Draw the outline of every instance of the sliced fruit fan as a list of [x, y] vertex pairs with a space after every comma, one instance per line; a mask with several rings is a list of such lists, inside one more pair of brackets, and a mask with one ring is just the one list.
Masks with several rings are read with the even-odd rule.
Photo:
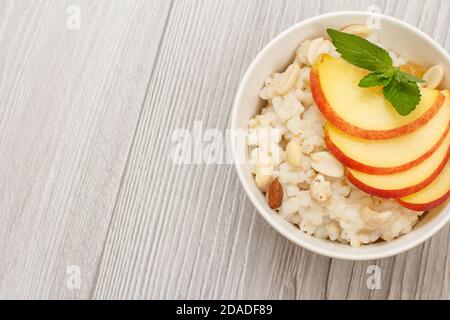
[[336, 158], [345, 165], [348, 179], [363, 191], [376, 196], [397, 199], [400, 204], [413, 210], [422, 211], [431, 209], [444, 203], [450, 197], [450, 168], [448, 162], [450, 155], [450, 91], [421, 88], [421, 99], [415, 110], [406, 116], [399, 115], [384, 97], [381, 87], [362, 88], [358, 86], [359, 81], [369, 73], [365, 70], [357, 67], [341, 59], [323, 55], [317, 59], [311, 70], [311, 86], [315, 103], [328, 121], [325, 127], [325, 138], [327, 145]]

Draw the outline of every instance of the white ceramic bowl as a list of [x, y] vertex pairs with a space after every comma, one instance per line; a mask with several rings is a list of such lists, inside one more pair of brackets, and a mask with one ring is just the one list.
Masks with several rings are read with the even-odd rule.
[[[282, 71], [292, 60], [295, 55], [295, 50], [302, 41], [320, 36], [326, 36], [326, 28], [340, 29], [351, 24], [365, 24], [369, 18], [377, 17], [381, 23], [380, 28], [375, 31], [381, 42], [407, 59], [423, 65], [441, 64], [445, 71], [444, 87], [450, 88], [450, 55], [432, 39], [421, 31], [399, 20], [383, 15], [364, 12], [349, 11], [325, 14], [300, 22], [282, 33], [270, 42], [258, 55], [248, 69], [238, 89], [231, 116], [231, 129], [247, 129], [248, 120], [258, 113], [262, 105], [258, 94], [264, 83], [265, 78], [275, 71]], [[330, 257], [352, 260], [367, 260], [383, 258], [401, 253], [418, 245], [438, 232], [450, 220], [450, 207], [449, 203], [428, 213], [420, 221], [409, 234], [400, 237], [390, 242], [381, 242], [356, 248], [351, 246], [317, 238], [305, 234], [282, 218], [270, 209], [263, 194], [257, 187], [251, 174], [249, 165], [241, 162], [242, 148], [237, 139], [232, 138], [232, 145], [233, 154], [238, 175], [245, 190], [254, 205], [266, 221], [280, 233], [293, 242], [307, 249], [319, 254]], [[246, 149], [244, 157], [248, 156]]]

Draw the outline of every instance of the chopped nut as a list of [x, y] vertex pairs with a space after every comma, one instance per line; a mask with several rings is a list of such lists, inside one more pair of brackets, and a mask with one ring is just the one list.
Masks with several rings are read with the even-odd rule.
[[391, 211], [377, 212], [373, 210], [368, 207], [364, 207], [361, 212], [361, 217], [364, 222], [376, 228], [382, 227], [388, 223], [390, 222], [394, 215]]
[[311, 161], [312, 159], [311, 165], [313, 169], [327, 176], [337, 178], [344, 176], [344, 168], [342, 164], [327, 151], [321, 151], [323, 152], [318, 152], [311, 155]]
[[299, 65], [297, 63], [293, 63], [293, 64], [289, 66], [283, 74], [277, 80], [275, 84], [275, 90], [278, 94], [283, 95], [286, 93], [293, 87], [297, 80], [299, 75], [300, 69]]
[[302, 190], [309, 190], [310, 186], [306, 181], [305, 182], [299, 183], [297, 186]]
[[331, 196], [332, 195], [331, 191], [330, 182], [325, 180], [324, 176], [320, 174], [318, 174], [312, 181], [310, 186], [310, 190], [311, 196], [315, 199], [320, 202], [324, 202], [328, 200]]

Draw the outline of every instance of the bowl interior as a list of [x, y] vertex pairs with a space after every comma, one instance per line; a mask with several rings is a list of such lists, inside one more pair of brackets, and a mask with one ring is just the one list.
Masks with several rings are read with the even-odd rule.
[[[248, 156], [246, 147], [238, 144], [234, 139], [232, 145], [239, 177], [249, 197], [262, 216], [277, 230], [290, 240], [314, 252], [331, 257], [355, 260], [364, 260], [381, 258], [397, 254], [418, 245], [434, 234], [448, 222], [450, 215], [450, 207], [448, 203], [426, 214], [411, 232], [390, 242], [379, 242], [358, 248], [354, 248], [350, 246], [316, 238], [305, 234], [275, 213], [269, 208], [263, 195], [255, 184], [248, 164], [238, 160]], [[263, 87], [264, 81], [273, 71], [281, 71], [293, 60], [296, 48], [302, 41], [321, 36], [326, 38], [326, 28], [340, 29], [350, 24], [363, 24], [374, 17], [365, 12], [340, 12], [316, 17], [298, 24], [284, 32], [269, 43], [251, 64], [239, 88], [233, 109], [231, 124], [232, 129], [246, 129], [249, 119], [258, 113], [263, 103], [259, 97], [259, 90]], [[383, 15], [376, 15], [380, 28], [374, 31], [378, 37], [379, 41], [405, 58], [410, 61], [427, 66], [438, 64], [443, 65], [445, 72], [445, 78], [441, 87], [450, 88], [450, 59], [447, 52], [438, 45], [430, 38], [414, 28], [402, 22]]]

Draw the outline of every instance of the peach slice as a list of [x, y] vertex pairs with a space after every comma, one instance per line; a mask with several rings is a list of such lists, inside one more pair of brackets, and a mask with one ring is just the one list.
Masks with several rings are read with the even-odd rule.
[[401, 205], [412, 210], [419, 211], [424, 211], [432, 209], [444, 203], [450, 196], [450, 166], [448, 163], [444, 169], [438, 177], [427, 187], [419, 192], [404, 198], [397, 200]]
[[400, 137], [382, 140], [369, 140], [350, 136], [329, 123], [325, 126], [325, 140], [328, 147], [335, 157], [348, 167], [363, 172], [373, 174], [390, 174], [407, 170], [414, 166], [419, 164], [432, 155], [443, 142], [450, 129], [450, 103], [449, 90], [445, 91], [446, 98], [445, 102], [433, 118], [423, 126], [411, 133]]
[[362, 88], [358, 86], [360, 81], [369, 71], [354, 66], [342, 59], [334, 58], [328, 55], [321, 55], [316, 60], [310, 72], [311, 89], [315, 103], [328, 121], [341, 130], [350, 135], [366, 139], [374, 140], [395, 138], [412, 132], [424, 125], [438, 112], [444, 101], [444, 97], [438, 90], [421, 88], [421, 100], [414, 111], [406, 116], [400, 115], [384, 97], [381, 86], [369, 88]]
[[450, 156], [450, 135], [447, 135], [444, 141], [438, 149], [427, 159], [418, 165], [413, 167], [408, 170], [388, 175], [372, 175], [347, 168], [347, 178], [356, 186], [367, 193], [384, 198], [401, 198], [412, 194], [418, 192], [431, 184], [444, 168]]

